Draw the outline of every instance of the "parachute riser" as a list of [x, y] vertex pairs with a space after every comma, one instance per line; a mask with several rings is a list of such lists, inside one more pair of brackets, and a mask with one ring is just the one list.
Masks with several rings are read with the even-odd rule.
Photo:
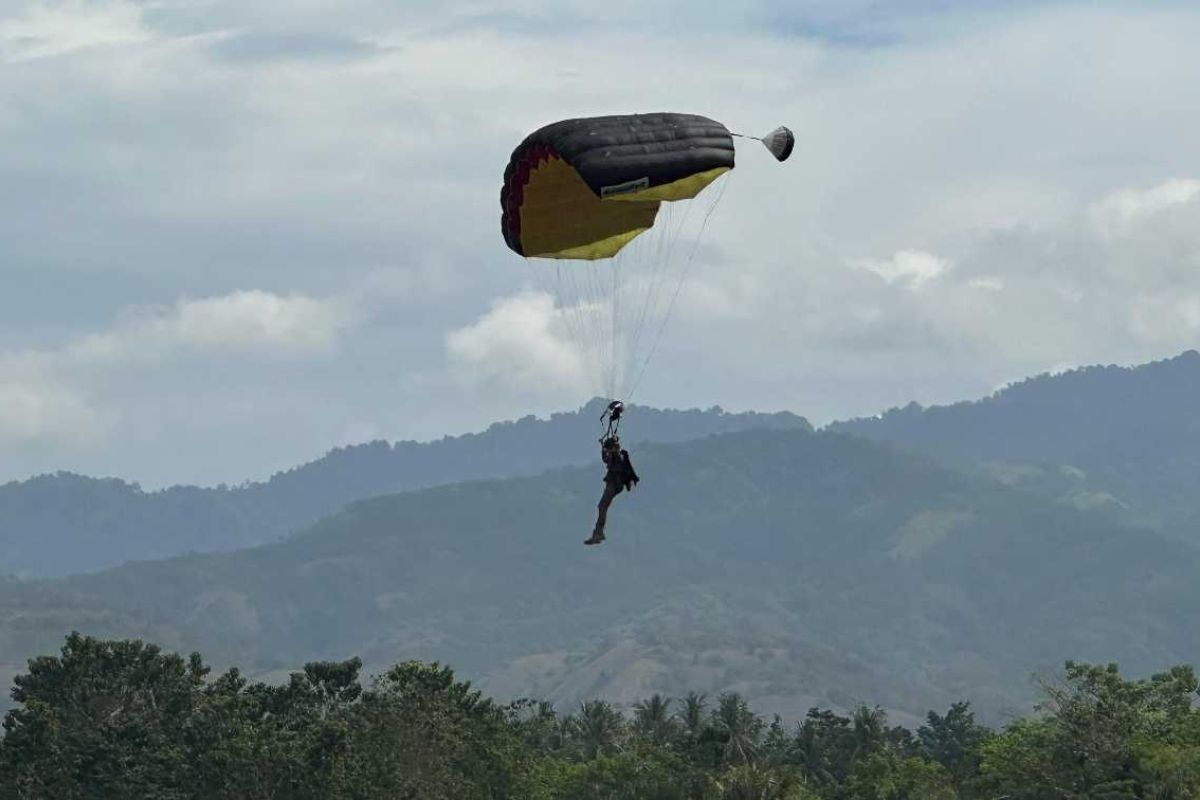
[[600, 419], [602, 425], [606, 425], [604, 434], [600, 437], [600, 441], [603, 442], [617, 436], [619, 431], [621, 421], [625, 407], [623, 402], [618, 400], [612, 400], [607, 406]]

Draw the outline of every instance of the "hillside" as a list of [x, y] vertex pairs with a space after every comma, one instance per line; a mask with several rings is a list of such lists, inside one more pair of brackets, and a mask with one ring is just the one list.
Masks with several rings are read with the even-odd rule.
[[[273, 541], [361, 498], [472, 479], [532, 475], [554, 467], [597, 461], [595, 442], [604, 401], [596, 400], [576, 412], [494, 424], [485, 431], [426, 443], [381, 441], [335, 449], [319, 460], [276, 475], [266, 482], [215, 488], [182, 486], [147, 493], [137, 485], [115, 479], [98, 480], [64, 472], [0, 486], [0, 573], [49, 577], [101, 569], [132, 560], [147, 560], [189, 553], [229, 550]], [[670, 442], [753, 428], [811, 429], [806, 421], [792, 414], [726, 413], [719, 409], [680, 411], [633, 407], [627, 415], [622, 431], [626, 442]]]
[[1120, 661], [1131, 673], [1193, 658], [1200, 644], [1200, 623], [1190, 611], [1199, 599], [1200, 553], [1184, 545], [976, 477], [959, 474], [889, 447], [834, 433], [752, 431], [679, 444], [644, 446], [637, 453], [643, 485], [614, 505], [610, 543], [590, 550], [583, 547], [600, 486], [596, 469], [566, 468], [533, 478], [473, 482], [360, 501], [287, 541], [243, 551], [136, 564], [59, 581], [0, 584], [0, 647], [10, 671], [26, 655], [51, 651], [71, 628], [106, 636], [140, 636], [267, 674], [313, 659], [362, 654], [370, 669], [405, 658], [442, 659], [498, 695], [533, 694], [565, 703], [596, 694], [624, 702], [657, 691], [737, 689], [756, 702], [798, 717], [812, 704], [846, 707], [864, 699], [915, 715], [969, 695], [990, 719], [1024, 708], [1031, 695], [1030, 672], [1048, 672], [1067, 658]]
[[960, 466], [977, 465], [1001, 479], [1059, 497], [1079, 506], [1102, 506], [1124, 518], [1140, 520], [1200, 543], [1200, 420], [1194, 400], [1200, 395], [1200, 353], [1189, 351], [1174, 358], [1132, 367], [1098, 366], [1031, 378], [1006, 388], [982, 400], [926, 409], [914, 404], [876, 417], [835, 423], [828, 429], [889, 442]]

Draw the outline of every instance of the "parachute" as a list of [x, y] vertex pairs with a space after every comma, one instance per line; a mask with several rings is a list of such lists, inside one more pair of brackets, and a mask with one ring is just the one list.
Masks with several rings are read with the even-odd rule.
[[[562, 120], [533, 132], [515, 149], [503, 176], [501, 229], [509, 249], [528, 259], [553, 259], [554, 265], [532, 264], [535, 280], [553, 298], [564, 327], [584, 360], [583, 368], [594, 377], [592, 389], [611, 399], [628, 399], [640, 382], [691, 266], [704, 229], [724, 190], [706, 191], [734, 168], [734, 134], [719, 122], [696, 114], [657, 113]], [[795, 145], [792, 132], [782, 126], [760, 140], [779, 162], [787, 159]], [[703, 192], [708, 200], [693, 217], [692, 207]], [[672, 210], [678, 201], [687, 201], [682, 212]], [[680, 252], [675, 246], [680, 240], [690, 245]]]

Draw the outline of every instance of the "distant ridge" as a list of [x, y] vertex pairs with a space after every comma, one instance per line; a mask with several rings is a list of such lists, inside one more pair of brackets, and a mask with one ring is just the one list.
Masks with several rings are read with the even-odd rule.
[[[1016, 383], [981, 400], [925, 409], [915, 403], [891, 410], [879, 417], [857, 419], [831, 424], [828, 429], [888, 442], [960, 466], [987, 465], [994, 475], [1036, 490], [1049, 491], [1082, 505], [1106, 504], [1129, 518], [1170, 530], [1200, 543], [1200, 366], [1200, 353], [1191, 349], [1175, 357], [1132, 367], [1092, 366], [1053, 375], [1044, 374]], [[1010, 469], [1024, 464], [1036, 469]]]
[[[575, 412], [497, 423], [482, 432], [422, 443], [378, 441], [335, 449], [319, 460], [279, 473], [266, 482], [213, 488], [183, 486], [145, 493], [134, 483], [61, 473], [0, 486], [0, 575], [53, 576], [100, 569], [128, 561], [234, 549], [274, 541], [361, 498], [476, 479], [532, 475], [561, 466], [593, 463], [603, 401], [595, 400]], [[1024, 380], [977, 401], [927, 408], [911, 404], [876, 417], [833, 423], [827, 429], [887, 442], [1081, 508], [1101, 508], [1118, 519], [1148, 525], [1200, 544], [1200, 412], [1200, 352], [1188, 351], [1176, 357], [1135, 367], [1095, 366]], [[624, 430], [627, 442], [676, 442], [757, 428], [812, 430], [806, 420], [793, 414], [727, 413], [720, 409], [668, 411], [637, 407], [630, 411]]]
[[[96, 570], [133, 560], [148, 560], [187, 553], [229, 550], [272, 541], [337, 510], [347, 503], [366, 497], [476, 479], [533, 475], [554, 467], [597, 461], [596, 438], [605, 401], [596, 399], [575, 412], [553, 414], [548, 420], [527, 416], [516, 421], [494, 423], [486, 431], [421, 443], [379, 441], [337, 448], [318, 460], [274, 475], [268, 481], [213, 488], [181, 486], [145, 493], [138, 485], [111, 478], [101, 480], [64, 472], [0, 485], [0, 575], [54, 576]], [[706, 410], [661, 410], [638, 406], [629, 409], [622, 430], [626, 442], [673, 442], [756, 428], [812, 430], [807, 420], [790, 413], [728, 413], [717, 407]]]

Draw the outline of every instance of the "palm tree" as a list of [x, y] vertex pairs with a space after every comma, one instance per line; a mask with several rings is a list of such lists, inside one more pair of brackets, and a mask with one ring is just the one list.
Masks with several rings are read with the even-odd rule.
[[625, 733], [625, 721], [619, 712], [607, 701], [599, 700], [583, 702], [578, 716], [574, 722], [579, 745], [583, 756], [590, 760], [602, 755], [619, 751], [622, 746]]
[[645, 739], [655, 746], [663, 745], [672, 739], [675, 733], [675, 722], [670, 714], [671, 700], [656, 692], [648, 700], [640, 701], [634, 705], [634, 718], [633, 727], [636, 734]]
[[740, 766], [727, 771], [713, 781], [720, 800], [802, 800], [816, 797], [807, 791], [800, 776], [794, 770], [761, 770], [751, 766]]
[[564, 720], [559, 718], [551, 703], [547, 701], [520, 700], [512, 705], [515, 720], [522, 731], [527, 745], [542, 753], [556, 752], [562, 748], [565, 740]]
[[704, 714], [707, 704], [707, 695], [691, 691], [684, 697], [682, 708], [678, 715], [683, 727], [690, 737], [694, 738], [698, 737], [704, 723]]
[[736, 693], [725, 693], [719, 696], [718, 705], [713, 714], [714, 727], [722, 733], [725, 741], [723, 755], [726, 762], [751, 764], [761, 741], [764, 724], [762, 720], [750, 710], [745, 700]]
[[886, 713], [879, 705], [872, 708], [862, 705], [855, 710], [852, 719], [852, 726], [854, 742], [854, 759], [858, 760], [866, 757], [882, 748], [885, 741], [887, 732], [886, 721]]

